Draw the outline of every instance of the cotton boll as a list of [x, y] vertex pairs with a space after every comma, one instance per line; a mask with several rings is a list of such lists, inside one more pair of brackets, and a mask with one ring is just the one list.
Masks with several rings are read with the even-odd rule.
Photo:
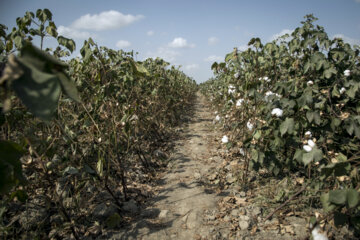
[[349, 75], [350, 77], [351, 71], [347, 69], [347, 70], [344, 71], [344, 76], [348, 77]]
[[342, 87], [339, 92], [341, 93], [339, 94], [342, 94], [347, 90], [343, 87]]
[[236, 102], [236, 107], [241, 107], [242, 103], [243, 103], [244, 99], [238, 99]]
[[328, 238], [325, 234], [320, 232], [320, 228], [319, 227], [315, 227], [312, 231], [312, 236], [314, 240], [328, 240]]
[[240, 72], [239, 74], [238, 72], [234, 74], [234, 78], [237, 78], [235, 79], [239, 78], [240, 74]]
[[310, 152], [312, 149], [312, 147], [308, 145], [304, 145], [303, 148], [306, 152]]
[[308, 144], [311, 148], [315, 147], [316, 144], [315, 143], [313, 140], [308, 140]]
[[239, 148], [241, 149], [239, 150], [241, 155], [245, 156], [245, 152], [243, 148]]
[[247, 123], [247, 128], [251, 131], [253, 129], [254, 125], [249, 121]]
[[306, 137], [311, 138], [312, 137], [312, 133], [310, 131], [306, 131], [305, 134]]
[[218, 114], [215, 118], [215, 121], [220, 121], [220, 116]]
[[233, 100], [231, 100], [227, 101], [231, 104], [234, 104]]
[[225, 136], [223, 136], [221, 140], [222, 142], [222, 143], [226, 144], [224, 143], [228, 143], [228, 138], [225, 134]]
[[307, 82], [307, 86], [311, 86], [315, 83], [314, 82], [310, 80], [310, 81]]
[[283, 114], [283, 110], [279, 108], [274, 108], [271, 113], [271, 114], [276, 116], [277, 117], [281, 117]]
[[267, 82], [270, 82], [272, 80], [270, 78], [266, 77], [263, 79]]

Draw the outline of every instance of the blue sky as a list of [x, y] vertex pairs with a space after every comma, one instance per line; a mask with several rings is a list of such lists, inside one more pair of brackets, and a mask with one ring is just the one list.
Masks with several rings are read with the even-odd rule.
[[[306, 14], [313, 13], [318, 19], [317, 24], [323, 26], [330, 37], [341, 36], [351, 44], [360, 44], [360, 0], [233, 0], [185, 0], [181, 1], [169, 0], [105, 0], [101, 1], [85, 0], [0, 0], [0, 23], [4, 24], [10, 28], [15, 25], [15, 18], [24, 15], [25, 11], [35, 11], [39, 8], [48, 8], [53, 14], [53, 18], [61, 35], [75, 39], [77, 46], [74, 56], [78, 55], [84, 40], [91, 36], [100, 45], [115, 49], [133, 50], [139, 53], [136, 60], [143, 60], [148, 57], [161, 57], [175, 65], [181, 65], [184, 72], [195, 79], [199, 83], [207, 80], [212, 76], [211, 65], [214, 61], [223, 60], [226, 53], [231, 52], [235, 46], [242, 50], [252, 37], [260, 37], [263, 43], [270, 41], [279, 33], [286, 33], [298, 27]], [[44, 42], [49, 46], [52, 42]]]

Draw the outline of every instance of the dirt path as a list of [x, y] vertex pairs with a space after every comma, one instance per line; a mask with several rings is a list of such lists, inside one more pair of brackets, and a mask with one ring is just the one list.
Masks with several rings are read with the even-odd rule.
[[141, 212], [142, 219], [121, 235], [121, 239], [184, 239], [188, 240], [193, 239], [207, 238], [210, 234], [211, 228], [203, 219], [204, 211], [208, 212], [216, 209], [216, 204], [218, 197], [212, 191], [208, 191], [203, 185], [201, 180], [203, 175], [207, 173], [208, 169], [215, 164], [216, 164], [212, 158], [211, 146], [209, 140], [214, 132], [209, 129], [212, 125], [212, 121], [209, 109], [205, 106], [205, 101], [202, 95], [198, 94], [196, 98], [194, 115], [189, 120], [189, 124], [182, 133], [182, 140], [176, 142], [175, 152], [171, 158], [169, 170], [164, 177], [160, 180], [161, 188], [159, 193], [152, 201], [151, 206]]

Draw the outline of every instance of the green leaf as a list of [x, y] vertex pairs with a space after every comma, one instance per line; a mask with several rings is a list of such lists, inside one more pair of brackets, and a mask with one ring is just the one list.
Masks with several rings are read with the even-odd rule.
[[76, 45], [74, 41], [74, 40], [66, 38], [62, 36], [58, 36], [58, 38], [57, 39], [59, 44], [65, 47], [71, 52], [72, 52], [76, 49]]
[[12, 87], [23, 103], [34, 115], [46, 121], [50, 121], [56, 110], [58, 101], [61, 91], [61, 86], [56, 76], [52, 74], [47, 73], [40, 70], [36, 66], [36, 62], [34, 65], [31, 61], [41, 60], [36, 58], [36, 56], [29, 56], [25, 58], [19, 58], [18, 61], [19, 65], [21, 65], [24, 73], [21, 77], [16, 80], [12, 81]]
[[55, 37], [55, 39], [58, 35], [56, 28], [55, 28], [51, 26], [47, 26], [46, 28], [46, 32], [53, 37]]
[[61, 87], [63, 91], [66, 95], [72, 99], [77, 102], [81, 102], [77, 88], [73, 81], [66, 73], [62, 72], [55, 72], [55, 73], [60, 81]]
[[121, 224], [121, 218], [119, 214], [118, 213], [114, 213], [114, 214], [110, 216], [107, 218], [105, 223], [108, 228], [114, 228]]
[[306, 114], [306, 116], [309, 122], [311, 123], [313, 121], [318, 125], [322, 124], [321, 123], [321, 120], [319, 112], [307, 111]]
[[15, 46], [17, 49], [21, 49], [24, 45], [24, 39], [23, 41], [22, 37], [18, 36], [16, 36], [14, 40]]
[[329, 202], [334, 204], [341, 205], [345, 205], [347, 198], [347, 191], [344, 189], [340, 190], [333, 190], [329, 192]]
[[294, 119], [292, 118], [286, 118], [285, 121], [282, 122], [280, 126], [280, 131], [282, 137], [285, 133], [287, 133], [291, 134], [293, 132], [294, 128]]
[[359, 193], [354, 189], [347, 189], [346, 196], [347, 200], [347, 204], [348, 208], [353, 208], [357, 206], [359, 202]]
[[39, 8], [36, 12], [36, 17], [43, 23], [47, 21], [47, 20], [51, 21], [52, 19], [52, 14], [49, 9], [46, 9], [46, 8], [42, 10], [40, 9]]
[[324, 77], [328, 79], [332, 77], [333, 73], [335, 76], [337, 72], [335, 68], [333, 67], [331, 67], [325, 70], [323, 76], [324, 74]]
[[24, 153], [24, 151], [21, 146], [13, 142], [7, 141], [0, 141], [0, 193], [5, 194], [9, 192], [12, 187], [18, 184], [24, 184], [26, 181], [22, 173], [22, 167], [20, 159]]
[[336, 207], [335, 205], [331, 204], [330, 199], [329, 201], [330, 197], [330, 194], [328, 193], [324, 193], [326, 194], [321, 195], [320, 200], [322, 204], [324, 209], [326, 212], [330, 212], [334, 210]]
[[323, 152], [319, 149], [316, 147], [314, 147], [310, 152], [303, 154], [303, 156], [302, 160], [305, 166], [309, 164], [311, 162], [316, 162], [320, 161], [323, 157]]

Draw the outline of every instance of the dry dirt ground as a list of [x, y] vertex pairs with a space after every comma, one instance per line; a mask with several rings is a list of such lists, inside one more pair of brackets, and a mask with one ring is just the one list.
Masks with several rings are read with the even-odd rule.
[[181, 132], [182, 138], [176, 142], [175, 150], [170, 158], [169, 171], [159, 180], [159, 194], [150, 201], [147, 208], [142, 210], [138, 221], [123, 232], [111, 237], [115, 239], [194, 239], [209, 238], [214, 227], [205, 223], [204, 216], [205, 213], [216, 209], [216, 204], [219, 198], [212, 190], [206, 188], [202, 182], [202, 176], [208, 172], [209, 168], [217, 164], [215, 160], [211, 157], [213, 154], [211, 144], [208, 139], [210, 139], [214, 133], [208, 129], [212, 124], [212, 119], [209, 111], [202, 96], [198, 95], [195, 103], [193, 116], [188, 121], [187, 127]]

